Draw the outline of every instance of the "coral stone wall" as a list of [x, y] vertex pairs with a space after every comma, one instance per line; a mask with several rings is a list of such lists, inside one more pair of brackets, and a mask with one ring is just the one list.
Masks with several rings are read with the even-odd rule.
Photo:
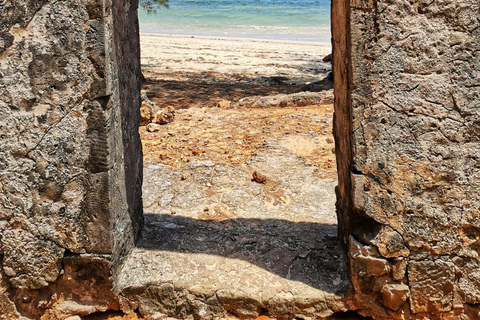
[[[480, 8], [477, 0], [398, 1], [336, 0], [332, 2], [333, 60], [335, 87], [335, 134], [339, 176], [338, 199], [339, 234], [347, 255], [354, 292], [344, 300], [352, 301], [351, 308], [378, 319], [480, 319], [480, 176]], [[137, 129], [139, 113], [139, 57], [137, 1], [105, 0], [0, 0], [0, 319], [57, 319], [121, 308], [113, 289], [113, 279], [123, 258], [134, 244], [142, 227], [141, 181], [142, 177], [141, 147]]]
[[[348, 165], [339, 167], [339, 175], [350, 179], [339, 190], [339, 220], [344, 223], [340, 232], [348, 250], [351, 275], [356, 294], [356, 302], [362, 313], [385, 319], [403, 318], [410, 319], [480, 319], [480, 190], [480, 9], [478, 0], [400, 1], [342, 1], [336, 4], [342, 13], [337, 29], [345, 28], [344, 46], [338, 46], [334, 56], [336, 91], [336, 139], [340, 141], [351, 134], [351, 144], [343, 147], [337, 156]], [[352, 122], [351, 131], [343, 125], [349, 118]], [[342, 70], [352, 70], [346, 77], [342, 77]]]
[[[0, 319], [14, 319], [21, 315], [33, 318], [62, 319], [70, 314], [84, 314], [119, 307], [116, 298], [111, 292], [112, 283], [110, 270], [133, 244], [141, 222], [141, 151], [134, 114], [138, 113], [139, 95], [139, 57], [136, 3], [125, 1], [113, 11], [110, 0], [60, 0], [56, 1], [13, 0], [0, 3]], [[117, 54], [120, 47], [134, 53], [129, 55]], [[123, 43], [122, 36], [132, 36], [130, 43]], [[121, 17], [122, 28], [118, 27], [115, 17]]]

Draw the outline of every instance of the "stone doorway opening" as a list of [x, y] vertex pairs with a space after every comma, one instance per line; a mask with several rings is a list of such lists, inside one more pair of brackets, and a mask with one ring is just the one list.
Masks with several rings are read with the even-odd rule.
[[332, 131], [333, 95], [330, 63], [322, 60], [332, 49], [318, 44], [232, 39], [216, 39], [194, 36], [188, 38], [162, 35], [141, 35], [142, 69], [145, 78], [143, 107], [144, 119], [139, 131], [142, 139], [144, 163], [143, 198], [145, 224], [140, 241], [123, 265], [117, 284], [123, 296], [136, 296], [144, 314], [162, 314], [178, 317], [190, 315], [201, 318], [229, 313], [241, 317], [254, 317], [264, 314], [281, 318], [321, 316], [328, 316], [337, 310], [334, 300], [349, 287], [341, 249], [337, 240], [337, 223], [335, 211], [336, 172], [334, 142]]

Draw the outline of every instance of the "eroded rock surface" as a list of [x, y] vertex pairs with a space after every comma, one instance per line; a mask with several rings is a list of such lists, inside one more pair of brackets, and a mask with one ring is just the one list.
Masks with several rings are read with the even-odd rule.
[[[146, 317], [185, 317], [191, 314], [198, 318], [221, 317], [228, 313], [251, 318], [264, 313], [282, 319], [304, 316], [326, 317], [337, 311], [346, 309], [349, 287], [343, 258], [336, 235], [335, 217], [333, 209], [335, 181], [316, 174], [316, 168], [283, 148], [274, 141], [269, 141], [267, 151], [257, 155], [242, 166], [231, 166], [210, 161], [193, 161], [178, 169], [162, 164], [147, 164], [145, 168], [144, 200], [146, 222], [143, 237], [124, 265], [117, 283], [126, 310], [138, 308]], [[253, 171], [261, 172], [268, 178], [263, 185], [252, 180]]]
[[[434, 2], [385, 2], [351, 1], [351, 11], [343, 11], [344, 1], [339, 2], [335, 12], [348, 20], [335, 19], [334, 28], [334, 67], [336, 98], [337, 161], [340, 165], [339, 209], [342, 238], [349, 246], [351, 275], [357, 294], [357, 302], [363, 313], [386, 319], [438, 319], [476, 319], [480, 317], [476, 271], [478, 267], [478, 215], [480, 202], [478, 168], [480, 156], [478, 124], [480, 120], [479, 88], [480, 52], [480, 39], [477, 1], [442, 0]], [[343, 68], [345, 61], [352, 61], [350, 75]], [[353, 132], [352, 141], [339, 140]], [[363, 253], [355, 253], [351, 248], [362, 248]]]
[[[480, 49], [479, 6], [477, 0], [401, 1], [333, 1], [334, 74], [336, 95], [336, 149], [339, 168], [338, 207], [341, 240], [345, 245], [354, 295], [346, 301], [337, 290], [346, 287], [339, 257], [330, 255], [338, 249], [332, 241], [334, 230], [318, 221], [306, 220], [302, 213], [313, 210], [295, 204], [296, 197], [315, 207], [320, 200], [310, 193], [312, 185], [322, 186], [307, 165], [301, 182], [290, 174], [293, 185], [287, 189], [279, 174], [271, 174], [276, 164], [260, 153], [247, 164], [267, 177], [265, 184], [247, 181], [253, 171], [244, 167], [233, 171], [226, 165], [218, 167], [218, 173], [206, 164], [188, 169], [191, 178], [200, 170], [208, 171], [212, 180], [228, 176], [235, 180], [228, 190], [214, 190], [214, 183], [200, 180], [190, 186], [203, 189], [193, 211], [169, 198], [169, 193], [180, 192], [182, 174], [175, 168], [165, 173], [165, 165], [158, 166], [165, 195], [154, 201], [140, 246], [133, 248], [142, 226], [141, 186], [142, 182], [141, 146], [138, 135], [140, 74], [136, 1], [68, 0], [50, 1], [14, 0], [1, 2], [0, 23], [0, 302], [1, 318], [61, 319], [113, 309], [136, 310], [155, 318], [167, 315], [203, 317], [231, 313], [250, 318], [266, 311], [281, 318], [325, 316], [337, 310], [359, 309], [361, 313], [380, 319], [476, 319], [480, 318], [479, 229], [479, 200]], [[299, 160], [287, 152], [281, 160], [287, 165]], [[256, 183], [242, 195], [234, 186]], [[268, 75], [265, 82], [283, 82], [282, 78]], [[111, 292], [116, 279], [121, 298]], [[169, 186], [165, 178], [181, 180]], [[221, 247], [213, 245], [212, 241], [224, 243]], [[159, 202], [163, 208], [154, 212]], [[244, 204], [255, 205], [255, 211]], [[234, 215], [239, 210], [245, 217]]]
[[[31, 1], [17, 0], [2, 2], [0, 12], [0, 134], [1, 138], [0, 157], [0, 318], [12, 319], [22, 316], [29, 318], [62, 319], [73, 314], [85, 314], [119, 307], [112, 290], [111, 268], [122, 254], [122, 250], [133, 244], [134, 233], [128, 207], [137, 200], [129, 201], [124, 179], [131, 176], [132, 166], [125, 170], [124, 141], [121, 137], [129, 131], [130, 145], [140, 145], [135, 117], [128, 117], [134, 130], [130, 132], [128, 126], [122, 127], [122, 118], [127, 116], [123, 109], [136, 110], [135, 96], [139, 104], [139, 90], [133, 90], [138, 83], [138, 72], [132, 72], [130, 77], [118, 75], [133, 66], [139, 67], [139, 57], [125, 55], [119, 60], [114, 49], [115, 35], [120, 32], [114, 25], [111, 1]], [[118, 227], [122, 232], [113, 234], [112, 227]], [[123, 92], [129, 91], [130, 99], [125, 99]], [[114, 246], [119, 254], [111, 258]], [[130, 26], [135, 34], [135, 19]], [[97, 265], [98, 270], [84, 264]], [[137, 16], [134, 5], [131, 11]], [[128, 82], [133, 78], [135, 86]]]

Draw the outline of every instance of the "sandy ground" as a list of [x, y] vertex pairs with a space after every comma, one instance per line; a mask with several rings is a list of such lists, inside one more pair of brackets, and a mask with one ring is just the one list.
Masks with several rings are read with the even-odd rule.
[[328, 70], [328, 64], [323, 64], [322, 58], [331, 52], [331, 46], [326, 44], [302, 42], [285, 42], [281, 41], [225, 38], [141, 34], [141, 43], [142, 66], [144, 71], [161, 75], [167, 80], [180, 80], [177, 73], [186, 72], [184, 80], [188, 80], [187, 75], [194, 73], [216, 73], [219, 77], [223, 75], [243, 75], [250, 78], [265, 76], [286, 76], [292, 79], [309, 79], [314, 80], [318, 79], [317, 75]]
[[[329, 46], [310, 43], [156, 35], [141, 35], [142, 65], [147, 96], [160, 107], [173, 106], [176, 111], [175, 120], [154, 133], [140, 127], [144, 156], [144, 210], [146, 223], [142, 239], [129, 258], [134, 267], [142, 259], [148, 281], [159, 284], [171, 281], [188, 290], [202, 287], [202, 295], [209, 296], [221, 287], [228, 288], [234, 297], [240, 290], [259, 302], [267, 296], [276, 296], [283, 287], [298, 293], [297, 300], [282, 303], [308, 305], [307, 301], [323, 296], [323, 292], [340, 292], [348, 286], [344, 266], [336, 238], [335, 192], [336, 178], [332, 123], [333, 105], [320, 103], [308, 105], [280, 104], [284, 107], [250, 107], [235, 103], [240, 99], [255, 96], [261, 97], [327, 89], [332, 85], [326, 78], [331, 66], [321, 59], [331, 51]], [[127, 260], [121, 283], [132, 285]], [[172, 280], [155, 271], [163, 263], [166, 270], [172, 270]], [[219, 266], [212, 272], [207, 266]], [[262, 176], [261, 182], [252, 178]]]
[[297, 156], [305, 158], [308, 163], [318, 166], [328, 176], [335, 178], [336, 173], [335, 166], [334, 142], [331, 136], [332, 124], [332, 106], [328, 105], [299, 108], [263, 108], [246, 111], [245, 109], [232, 109], [224, 110], [217, 108], [187, 109], [178, 111], [174, 122], [165, 126], [165, 130], [151, 133], [146, 131], [146, 126], [140, 129], [143, 139], [144, 158], [146, 162], [158, 162], [178, 168], [192, 161], [209, 160], [219, 163], [233, 165], [240, 165], [246, 162], [259, 153], [266, 151], [267, 146], [264, 142], [268, 139], [276, 139], [286, 149]]
[[142, 34], [141, 39], [142, 69], [147, 79], [145, 87], [149, 92], [149, 98], [160, 106], [173, 105], [177, 108], [210, 107], [220, 100], [237, 100], [243, 97], [257, 95], [267, 96], [278, 93], [290, 93], [302, 91], [304, 86], [323, 79], [331, 67], [329, 63], [322, 62], [322, 58], [331, 52], [331, 47], [325, 44], [237, 39], [226, 39], [203, 37], [148, 35]]
[[309, 163], [317, 166], [330, 177], [335, 177], [335, 161], [332, 135], [333, 105], [315, 105], [299, 108], [258, 108], [254, 110], [215, 108], [221, 101], [234, 101], [251, 96], [268, 96], [281, 93], [288, 94], [304, 91], [306, 87], [324, 79], [330, 69], [330, 64], [322, 61], [322, 57], [330, 53], [331, 47], [325, 44], [263, 40], [231, 39], [141, 34], [142, 66], [146, 80], [144, 86], [150, 99], [160, 107], [175, 106], [177, 119], [159, 132], [149, 133], [144, 126], [140, 130], [143, 142], [145, 162], [162, 163], [176, 168], [194, 160], [207, 160], [239, 166], [266, 149], [264, 142], [268, 138], [275, 138], [288, 150], [297, 156], [305, 158]]

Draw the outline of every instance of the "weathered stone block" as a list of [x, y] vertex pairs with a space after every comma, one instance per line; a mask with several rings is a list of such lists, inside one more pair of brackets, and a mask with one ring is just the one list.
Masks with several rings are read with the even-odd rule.
[[406, 259], [400, 258], [396, 260], [396, 261], [392, 268], [392, 276], [393, 280], [398, 281], [402, 281], [405, 279], [407, 266], [408, 264]]
[[411, 294], [411, 309], [413, 313], [431, 312], [432, 313], [443, 312], [452, 310], [453, 294], [455, 279], [455, 268], [453, 263], [440, 259], [435, 260], [419, 261], [410, 261], [408, 269], [408, 277]]
[[[21, 314], [27, 317], [38, 318], [49, 308], [49, 319], [62, 319], [70, 312], [87, 313], [119, 308], [111, 290], [110, 271], [134, 243], [141, 223], [141, 152], [136, 123], [129, 126], [121, 118], [134, 119], [129, 113], [138, 114], [139, 88], [138, 27], [136, 14], [137, 2], [126, 1], [118, 6], [118, 15], [113, 17], [111, 0], [61, 0], [57, 2], [14, 0], [0, 4], [0, 60], [2, 67], [0, 75], [0, 171], [0, 256], [2, 263], [0, 290], [0, 314], [9, 312], [12, 298]], [[94, 259], [89, 262], [95, 269], [79, 263], [70, 263], [68, 256], [87, 252], [111, 254], [115, 246], [116, 260], [99, 263]], [[130, 48], [123, 41], [117, 46], [135, 55], [118, 53], [122, 60], [118, 59], [114, 47], [115, 35], [124, 31], [113, 25], [116, 17], [138, 36], [130, 38]], [[135, 67], [122, 81], [129, 80], [120, 84], [118, 73], [124, 66]], [[136, 146], [134, 153], [124, 152], [126, 144]], [[53, 291], [58, 299], [56, 304], [50, 300]], [[136, 168], [126, 164], [126, 160], [136, 162]], [[82, 281], [76, 281], [82, 269]], [[126, 176], [135, 183], [126, 183]]]
[[55, 283], [39, 290], [20, 289], [12, 289], [11, 293], [17, 309], [24, 317], [36, 319], [49, 320], [60, 320], [73, 315], [86, 315], [92, 313], [111, 309], [115, 310], [119, 308], [118, 301], [112, 290], [113, 286], [110, 271], [109, 262], [105, 257], [86, 255], [73, 255], [63, 259], [63, 267], [62, 272]]
[[384, 305], [391, 309], [395, 311], [398, 310], [401, 305], [406, 302], [406, 301], [409, 296], [409, 292], [410, 290], [408, 286], [403, 284], [385, 284], [380, 291], [383, 297], [383, 301]]
[[368, 181], [364, 175], [358, 174], [352, 174], [352, 179], [354, 187], [353, 192], [354, 190], [353, 197], [354, 209], [358, 211], [363, 212], [365, 209], [366, 205], [365, 200], [366, 202], [366, 197], [365, 192], [368, 187], [366, 184]]
[[374, 247], [362, 245], [352, 237], [350, 237], [349, 255], [350, 265], [350, 274], [352, 278], [352, 282], [354, 287], [357, 292], [371, 291], [377, 278], [390, 273], [390, 263], [385, 259], [379, 257]]
[[456, 275], [459, 282], [456, 282], [455, 301], [457, 305], [461, 304], [466, 303], [473, 305], [480, 303], [480, 268], [478, 260], [473, 258], [463, 258], [457, 257], [453, 259], [453, 261], [456, 267]]
[[42, 288], [56, 281], [61, 267], [61, 260], [63, 256], [64, 249], [51, 241], [38, 239], [30, 233], [19, 228], [6, 230], [2, 236], [2, 243], [4, 251], [3, 270], [14, 288], [20, 288], [24, 287], [34, 289]]
[[382, 256], [387, 258], [400, 257], [408, 257], [410, 250], [405, 246], [404, 241], [400, 234], [391, 228], [387, 226], [382, 226], [380, 230], [370, 242], [377, 247], [379, 252]]
[[[339, 214], [340, 234], [345, 242], [350, 234], [360, 241], [377, 249], [379, 253], [372, 253], [371, 258], [383, 257], [392, 263], [391, 281], [410, 287], [410, 309], [420, 318], [460, 318], [468, 303], [477, 304], [479, 286], [473, 261], [478, 259], [479, 243], [479, 219], [478, 210], [480, 181], [477, 174], [480, 155], [478, 128], [480, 116], [480, 91], [478, 85], [480, 62], [479, 22], [477, 18], [478, 2], [470, 0], [443, 0], [434, 3], [428, 2], [356, 1], [333, 1], [332, 23], [334, 51], [333, 55], [335, 96], [335, 123], [336, 147], [339, 176], [337, 210]], [[356, 266], [354, 258], [351, 267], [352, 282], [362, 290], [362, 299], [356, 299], [364, 308], [367, 294], [376, 302], [376, 288], [384, 279], [380, 277], [375, 281], [360, 278], [353, 271]], [[400, 305], [393, 318], [401, 316], [407, 303]], [[376, 305], [371, 308], [370, 315], [382, 317]], [[391, 303], [386, 296], [383, 304]]]

